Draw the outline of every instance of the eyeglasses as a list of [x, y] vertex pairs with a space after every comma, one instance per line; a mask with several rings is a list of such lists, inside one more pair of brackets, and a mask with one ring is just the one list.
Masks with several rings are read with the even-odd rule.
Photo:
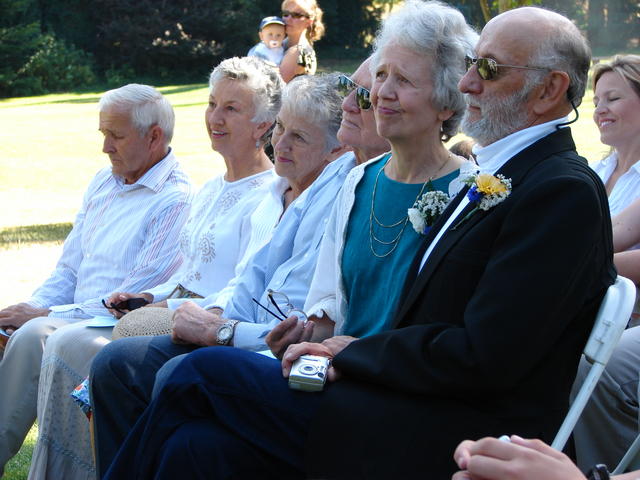
[[296, 316], [297, 318], [305, 323], [308, 321], [307, 315], [301, 310], [294, 307], [290, 302], [288, 297], [283, 293], [268, 289], [267, 292], [267, 298], [280, 315], [279, 315], [263, 305], [253, 297], [252, 299], [255, 303], [280, 321], [282, 321], [291, 316]]
[[346, 96], [355, 89], [356, 99], [358, 106], [361, 110], [367, 110], [371, 107], [370, 94], [369, 90], [355, 83], [355, 82], [345, 75], [339, 75], [338, 80], [338, 89], [342, 95]]
[[290, 16], [295, 19], [306, 18], [310, 18], [310, 15], [305, 13], [283, 10], [281, 13], [281, 17], [283, 18], [287, 16]]
[[474, 58], [469, 56], [465, 56], [466, 67], [467, 71], [474, 65], [476, 65], [479, 76], [484, 80], [492, 80], [498, 77], [499, 73], [499, 67], [524, 69], [531, 70], [548, 71], [549, 69], [540, 67], [520, 66], [502, 64], [498, 64], [495, 60], [487, 58]]

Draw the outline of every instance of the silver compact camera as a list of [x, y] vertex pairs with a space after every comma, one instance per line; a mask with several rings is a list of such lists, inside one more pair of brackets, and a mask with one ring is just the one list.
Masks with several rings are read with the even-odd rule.
[[293, 363], [289, 377], [289, 388], [303, 391], [314, 392], [323, 390], [326, 379], [327, 370], [330, 363], [330, 359], [326, 357], [311, 355], [302, 355]]

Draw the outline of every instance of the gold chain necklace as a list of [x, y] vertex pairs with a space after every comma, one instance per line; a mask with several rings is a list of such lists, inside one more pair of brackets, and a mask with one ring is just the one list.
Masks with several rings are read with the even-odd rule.
[[[387, 225], [381, 222], [377, 217], [375, 213], [375, 200], [378, 182], [380, 175], [384, 170], [391, 159], [391, 155], [376, 175], [373, 188], [371, 199], [369, 230], [370, 236], [370, 249], [373, 255], [378, 258], [385, 258], [395, 251], [398, 245], [404, 231], [409, 220], [408, 213], [397, 222]], [[389, 229], [401, 226], [399, 233], [390, 241], [384, 241], [376, 237], [374, 230], [374, 222], [380, 229]], [[414, 203], [421, 197], [426, 187], [451, 159], [450, 152], [447, 160], [439, 167], [437, 171], [428, 178], [423, 184], [418, 194]], [[376, 253], [375, 242], [384, 246], [392, 246], [390, 250], [383, 254]]]

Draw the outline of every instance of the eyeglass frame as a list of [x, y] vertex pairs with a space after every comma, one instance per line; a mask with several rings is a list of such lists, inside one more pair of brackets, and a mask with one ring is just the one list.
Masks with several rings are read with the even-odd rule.
[[[494, 59], [481, 57], [472, 57], [468, 55], [465, 55], [465, 62], [466, 70], [469, 71], [472, 66], [476, 65], [476, 70], [481, 79], [488, 81], [495, 80], [499, 75], [498, 67], [512, 68], [542, 71], [550, 71], [550, 69], [543, 67], [521, 66], [502, 64], [497, 63]], [[478, 63], [480, 62], [487, 65], [484, 66]], [[483, 71], [489, 72], [484, 74]]]
[[356, 95], [356, 102], [360, 110], [369, 110], [372, 106], [370, 98], [371, 98], [371, 94], [370, 90], [358, 84], [346, 75], [340, 74], [338, 77], [338, 89], [342, 95], [346, 96], [355, 89]]
[[[279, 315], [260, 303], [257, 299], [253, 298], [252, 299], [255, 303], [277, 319], [283, 321], [287, 319], [292, 313], [300, 319], [300, 316], [295, 314], [297, 312], [304, 315], [304, 319], [305, 325], [308, 320], [308, 317], [305, 312], [300, 309], [295, 308], [291, 303], [287, 295], [281, 292], [275, 291], [271, 289], [267, 289], [267, 297], [271, 303], [279, 313]], [[282, 295], [286, 304], [289, 309], [288, 313], [284, 313], [274, 298], [274, 294]]]
[[283, 18], [287, 16], [290, 16], [295, 19], [306, 18], [311, 18], [311, 15], [306, 13], [296, 12], [291, 11], [287, 10], [282, 10], [281, 13], [281, 18]]

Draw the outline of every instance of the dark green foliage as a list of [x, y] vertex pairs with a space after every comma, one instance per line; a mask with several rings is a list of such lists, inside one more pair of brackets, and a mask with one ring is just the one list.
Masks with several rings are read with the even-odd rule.
[[323, 53], [332, 57], [350, 56], [362, 58], [369, 47], [370, 42], [379, 27], [380, 21], [384, 8], [380, 3], [373, 5], [369, 0], [353, 0], [349, 1], [339, 0], [320, 0], [320, 5], [325, 13], [324, 17], [326, 28], [326, 36], [317, 43], [316, 48], [320, 54], [320, 63]]
[[39, 48], [42, 42], [39, 26], [37, 23], [29, 23], [10, 27], [0, 27], [0, 97], [3, 97], [22, 93], [14, 88], [14, 84], [18, 78], [27, 61]]
[[[92, 67], [92, 62], [89, 54], [70, 46], [50, 35], [44, 35], [40, 34], [36, 24], [29, 24], [20, 35], [16, 35], [20, 27], [12, 28], [8, 40], [19, 41], [20, 37], [27, 38], [30, 48], [25, 48], [23, 43], [22, 48], [13, 50], [19, 53], [12, 58], [11, 67], [0, 69], [0, 96], [32, 95], [80, 88], [94, 84], [96, 80]], [[2, 36], [4, 32], [0, 30], [0, 42], [3, 50], [12, 51], [11, 45], [7, 45], [3, 40]]]
[[[280, 0], [0, 0], [0, 96], [4, 96], [83, 87], [95, 79], [95, 72], [109, 88], [133, 81], [155, 84], [205, 81], [209, 71], [224, 58], [243, 55], [258, 41], [257, 26], [263, 16], [280, 14]], [[637, 3], [626, 0], [528, 0], [528, 4], [539, 4], [568, 15], [588, 36], [595, 48], [609, 53], [624, 50], [638, 42], [640, 27], [640, 9]], [[321, 68], [325, 58], [363, 58], [367, 53], [384, 11], [400, 0], [318, 0], [325, 13], [326, 36], [315, 44]], [[479, 0], [450, 0], [478, 30], [485, 24]], [[492, 15], [497, 13], [498, 0], [487, 0]], [[521, 0], [512, 0], [512, 5], [519, 4]]]
[[40, 47], [36, 53], [30, 57], [18, 76], [17, 81], [28, 80], [35, 80], [34, 90], [30, 93], [35, 94], [75, 89], [93, 85], [97, 79], [92, 68], [92, 61], [90, 55], [72, 46], [68, 46], [63, 42], [50, 35], [43, 35]]
[[95, 53], [100, 65], [106, 70], [119, 71], [128, 66], [137, 74], [161, 79], [203, 81], [206, 75], [221, 59], [235, 55], [244, 55], [257, 40], [257, 25], [264, 12], [260, 10], [260, 2], [241, 0], [212, 1], [208, 0], [155, 1], [145, 0], [94, 0], [97, 45]]
[[53, 91], [77, 88], [84, 85], [95, 83], [96, 78], [93, 73], [90, 55], [69, 45], [50, 34], [43, 34], [39, 20], [40, 12], [37, 2], [30, 0], [0, 0], [0, 83], [0, 97], [37, 94]]

